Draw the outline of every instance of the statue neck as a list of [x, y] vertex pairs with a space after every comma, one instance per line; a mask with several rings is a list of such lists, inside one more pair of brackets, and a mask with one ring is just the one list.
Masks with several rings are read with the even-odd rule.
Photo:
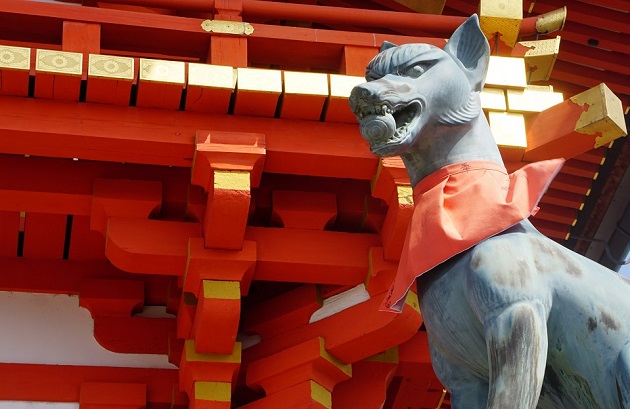
[[468, 161], [490, 161], [503, 164], [502, 159], [484, 115], [480, 114], [475, 120], [463, 125], [438, 125], [430, 130], [423, 130], [423, 137], [400, 156], [407, 170], [412, 186], [416, 186], [420, 180], [437, 170], [450, 164]]

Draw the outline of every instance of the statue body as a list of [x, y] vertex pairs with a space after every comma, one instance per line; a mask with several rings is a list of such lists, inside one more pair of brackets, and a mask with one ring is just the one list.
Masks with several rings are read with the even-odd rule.
[[[525, 219], [439, 264], [418, 278], [418, 290], [435, 373], [451, 393], [451, 406], [456, 409], [494, 408], [630, 408], [630, 281], [592, 261], [574, 253], [541, 234]], [[375, 154], [382, 156], [401, 155], [413, 186], [445, 166], [471, 161], [486, 161], [502, 164], [502, 160], [480, 106], [479, 99], [487, 67], [489, 47], [479, 28], [477, 17], [473, 16], [456, 31], [444, 50], [426, 44], [386, 45], [367, 67], [367, 83], [354, 87], [349, 102], [361, 125], [361, 132]], [[469, 212], [477, 211], [472, 201]]]

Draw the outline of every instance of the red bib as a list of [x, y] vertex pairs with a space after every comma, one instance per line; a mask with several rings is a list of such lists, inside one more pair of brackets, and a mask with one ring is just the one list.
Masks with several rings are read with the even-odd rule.
[[452, 164], [440, 169], [421, 180], [414, 189], [415, 208], [408, 228], [396, 277], [380, 309], [385, 311], [400, 312], [404, 304], [404, 297], [416, 278], [446, 260], [470, 248], [476, 244], [507, 229], [538, 211], [537, 204], [549, 185], [564, 163], [564, 159], [555, 159], [528, 164], [509, 175], [504, 166], [493, 162], [475, 161]]

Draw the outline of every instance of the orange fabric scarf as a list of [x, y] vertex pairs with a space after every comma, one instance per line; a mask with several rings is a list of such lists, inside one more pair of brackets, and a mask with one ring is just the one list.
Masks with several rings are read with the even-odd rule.
[[493, 162], [475, 161], [452, 164], [438, 170], [420, 181], [414, 189], [415, 208], [408, 228], [396, 277], [381, 306], [381, 310], [401, 313], [405, 295], [417, 277], [450, 258], [470, 248], [476, 244], [505, 230], [538, 211], [537, 204], [549, 185], [564, 163], [563, 158], [528, 164], [509, 175], [504, 166]]

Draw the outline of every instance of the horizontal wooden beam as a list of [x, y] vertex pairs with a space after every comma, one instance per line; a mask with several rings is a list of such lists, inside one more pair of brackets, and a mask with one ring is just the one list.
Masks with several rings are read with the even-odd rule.
[[157, 407], [171, 407], [180, 409], [187, 408], [187, 400], [184, 394], [178, 390], [178, 369], [131, 368], [82, 366], [30, 364], [10, 363], [0, 363], [0, 395], [3, 400], [58, 402], [80, 402], [81, 383], [97, 380], [101, 382], [146, 384], [147, 390], [147, 401], [150, 408], [152, 404]]
[[0, 97], [0, 153], [63, 158], [75, 158], [101, 161], [191, 167], [194, 152], [196, 132], [212, 124], [212, 131], [259, 133], [265, 134], [267, 153], [264, 172], [370, 180], [376, 172], [377, 160], [361, 137], [356, 125], [293, 120], [278, 120], [270, 118], [240, 117], [229, 115], [208, 115], [195, 113], [84, 103], [68, 103], [12, 97]]

